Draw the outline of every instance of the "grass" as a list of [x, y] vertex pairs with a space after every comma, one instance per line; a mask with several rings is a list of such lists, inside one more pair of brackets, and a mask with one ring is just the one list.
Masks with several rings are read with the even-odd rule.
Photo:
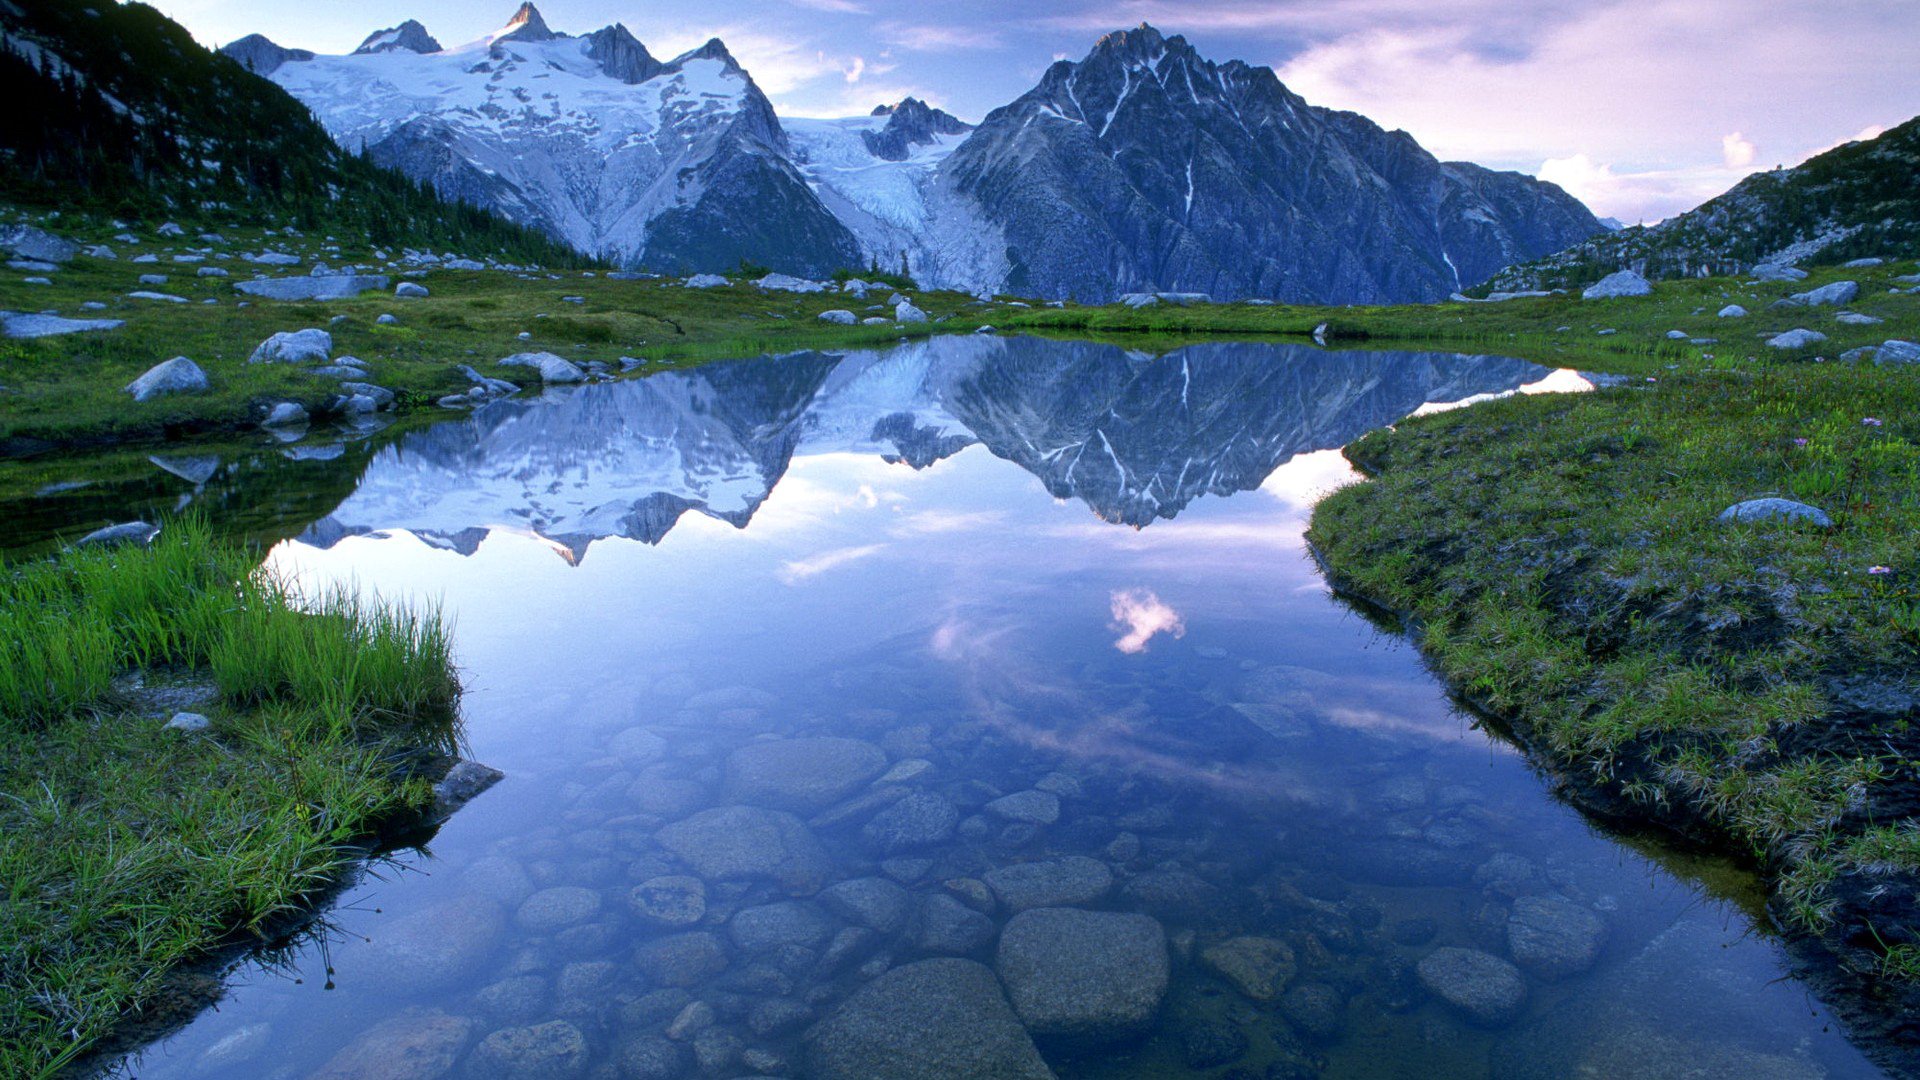
[[[959, 293], [913, 292], [913, 298], [935, 323], [840, 326], [819, 321], [820, 312], [840, 308], [868, 318], [892, 313], [873, 309], [890, 294], [884, 289], [865, 303], [838, 292], [807, 294], [763, 291], [745, 283], [705, 290], [683, 289], [676, 281], [619, 281], [596, 272], [431, 271], [413, 279], [430, 288], [430, 298], [404, 300], [377, 290], [349, 300], [310, 302], [251, 301], [243, 308], [232, 285], [264, 269], [230, 256], [269, 247], [303, 254], [302, 272], [317, 258], [335, 267], [378, 262], [371, 246], [318, 236], [292, 237], [224, 227], [220, 244], [150, 238], [134, 247], [92, 230], [73, 233], [74, 239], [116, 248], [119, 259], [78, 258], [50, 275], [0, 270], [0, 310], [126, 320], [120, 329], [0, 343], [0, 456], [238, 430], [253, 426], [273, 401], [297, 401], [314, 411], [338, 391], [336, 384], [290, 365], [245, 363], [258, 344], [276, 332], [318, 327], [332, 334], [335, 353], [367, 361], [371, 381], [397, 392], [401, 411], [433, 410], [437, 398], [468, 389], [461, 364], [524, 384], [527, 371], [496, 367], [498, 359], [523, 351], [549, 351], [579, 363], [602, 362], [618, 372], [622, 357], [641, 359], [636, 374], [712, 359], [805, 349], [873, 346], [946, 330], [970, 330], [985, 320], [988, 306]], [[210, 391], [135, 404], [121, 389], [151, 366], [183, 354], [209, 373]], [[127, 298], [141, 289], [184, 297], [185, 304]], [[230, 278], [197, 278], [201, 266], [227, 269]], [[137, 278], [155, 272], [169, 278], [163, 285], [140, 285]], [[173, 263], [173, 255], [206, 253], [203, 263]], [[134, 264], [132, 255], [159, 254], [160, 263]], [[27, 284], [30, 276], [49, 276], [51, 285]], [[393, 314], [398, 323], [380, 324], [381, 314]]]
[[[384, 826], [405, 820], [431, 801], [426, 783], [400, 775], [391, 761], [398, 746], [452, 749], [451, 706], [458, 693], [444, 628], [437, 617], [336, 595], [302, 604], [240, 550], [218, 546], [204, 522], [171, 522], [151, 548], [86, 549], [17, 567], [0, 578], [0, 976], [0, 1076], [49, 1076], [164, 997], [170, 976], [222, 946], [270, 930], [328, 888]], [[212, 684], [209, 734], [169, 731], [127, 680], [137, 671], [150, 681]]]
[[[1846, 275], [1864, 286], [1856, 309], [1887, 320], [1865, 329], [1835, 324], [1832, 309], [1765, 312], [1772, 292], [1725, 279], [1661, 284], [1649, 300], [1596, 303], [1586, 320], [1620, 328], [1600, 349], [1567, 358], [1570, 365], [1639, 376], [1588, 395], [1517, 397], [1417, 419], [1366, 436], [1346, 452], [1374, 481], [1338, 492], [1317, 507], [1308, 537], [1341, 589], [1408, 616], [1437, 670], [1608, 810], [1658, 819], [1743, 854], [1763, 868], [1785, 922], [1822, 935], [1859, 973], [1910, 981], [1920, 974], [1920, 915], [1897, 899], [1920, 878], [1920, 509], [1920, 369], [1774, 355], [1753, 347], [1756, 333], [1799, 324], [1830, 333], [1825, 352], [1920, 334], [1920, 297], [1885, 291], [1900, 267], [1824, 272], [1802, 288]], [[1828, 513], [1834, 525], [1719, 522], [1727, 505], [1766, 495], [1805, 501]], [[1573, 319], [1578, 302], [1554, 299], [1474, 308], [1490, 326]], [[1667, 347], [1667, 328], [1719, 333], [1718, 345]], [[1723, 296], [1755, 312], [1745, 320], [1714, 320]]]

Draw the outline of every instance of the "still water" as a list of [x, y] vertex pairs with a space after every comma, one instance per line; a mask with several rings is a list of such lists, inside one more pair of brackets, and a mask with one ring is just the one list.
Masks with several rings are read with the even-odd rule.
[[129, 508], [202, 505], [283, 537], [268, 562], [315, 590], [346, 581], [381, 596], [437, 601], [456, 627], [470, 756], [507, 774], [432, 839], [350, 888], [330, 915], [331, 931], [274, 964], [242, 964], [223, 1003], [123, 1066], [153, 1080], [343, 1078], [1002, 1077], [1876, 1077], [1760, 930], [1740, 875], [1605, 835], [1550, 797], [1523, 759], [1456, 709], [1410, 647], [1330, 596], [1301, 539], [1314, 500], [1356, 479], [1337, 447], [1410, 414], [1492, 394], [1581, 390], [1581, 377], [1503, 358], [1205, 344], [1154, 357], [1096, 344], [976, 337], [725, 364], [508, 402], [403, 435], [252, 450], [103, 485]]

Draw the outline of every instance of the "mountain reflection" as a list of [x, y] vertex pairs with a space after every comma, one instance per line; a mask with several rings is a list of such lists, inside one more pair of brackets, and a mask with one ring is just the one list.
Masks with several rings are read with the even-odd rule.
[[797, 454], [871, 453], [919, 470], [976, 444], [1036, 475], [1054, 496], [1080, 500], [1106, 521], [1141, 526], [1173, 517], [1201, 495], [1252, 490], [1294, 454], [1337, 447], [1431, 403], [1512, 390], [1547, 376], [1545, 368], [1509, 358], [1433, 353], [1341, 352], [1259, 343], [1205, 343], [1154, 356], [1095, 343], [976, 336], [939, 337], [879, 352], [805, 353], [733, 362], [485, 405], [468, 418], [407, 434], [375, 455], [352, 494], [301, 538], [325, 547], [348, 535], [402, 528], [438, 545], [470, 554], [491, 528], [515, 529], [546, 537], [578, 556], [596, 539], [618, 536], [657, 544], [689, 510], [745, 528]]

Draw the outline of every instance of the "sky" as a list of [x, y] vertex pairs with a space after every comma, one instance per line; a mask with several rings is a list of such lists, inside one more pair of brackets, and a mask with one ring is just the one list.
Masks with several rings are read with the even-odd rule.
[[[1208, 59], [1265, 65], [1312, 104], [1361, 112], [1387, 128], [1404, 128], [1438, 157], [1533, 173], [1560, 184], [1601, 214], [1632, 222], [1657, 220], [1700, 204], [1755, 171], [1794, 163], [1851, 139], [1869, 137], [1920, 113], [1920, 0], [1042, 0], [950, 0], [937, 4], [881, 0], [541, 0], [540, 11], [554, 30], [579, 34], [621, 21], [661, 59], [719, 36], [786, 116], [847, 116], [912, 94], [972, 121], [1021, 94], [1057, 59], [1080, 59], [1102, 33], [1149, 21], [1168, 35], [1184, 34]], [[368, 34], [412, 16], [447, 46], [484, 36], [506, 22], [519, 0], [149, 0], [211, 46], [257, 31], [285, 46], [348, 52]]]

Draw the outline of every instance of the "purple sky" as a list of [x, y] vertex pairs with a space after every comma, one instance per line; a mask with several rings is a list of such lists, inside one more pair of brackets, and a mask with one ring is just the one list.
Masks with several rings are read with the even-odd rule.
[[[1696, 205], [1755, 170], [1786, 164], [1920, 114], [1920, 0], [1051, 0], [954, 0], [936, 5], [884, 0], [709, 0], [666, 4], [626, 0], [541, 0], [539, 7], [554, 29], [577, 33], [622, 21], [657, 55], [667, 56], [719, 35], [787, 115], [844, 115], [913, 93], [972, 120], [1028, 89], [1052, 59], [1081, 57], [1100, 33], [1146, 21], [1189, 38], [1206, 56], [1273, 66], [1286, 84], [1316, 104], [1359, 111], [1388, 127], [1404, 127], [1436, 154], [1535, 173], [1562, 184], [1600, 213], [1632, 221], [1657, 219]], [[150, 0], [210, 45], [259, 31], [284, 45], [348, 52], [368, 33], [413, 16], [447, 45], [479, 37], [505, 22], [518, 0]]]

